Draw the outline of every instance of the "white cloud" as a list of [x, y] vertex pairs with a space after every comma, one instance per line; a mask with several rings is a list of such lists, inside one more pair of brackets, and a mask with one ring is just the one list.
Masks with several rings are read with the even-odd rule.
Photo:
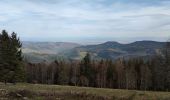
[[109, 4], [103, 4], [106, 2], [103, 0], [71, 0], [51, 0], [51, 2], [46, 0], [40, 1], [42, 0], [36, 0], [36, 2], [33, 0], [18, 0], [14, 1], [4, 0], [0, 2], [0, 10], [1, 8], [0, 16], [0, 27], [12, 31], [18, 32], [21, 37], [47, 37], [44, 35], [48, 34], [48, 37], [91, 37], [89, 36], [98, 37], [147, 37], [156, 36], [167, 37], [170, 33], [170, 2], [166, 1], [161, 2], [157, 5], [150, 5], [144, 6], [137, 3], [133, 3], [113, 2]]

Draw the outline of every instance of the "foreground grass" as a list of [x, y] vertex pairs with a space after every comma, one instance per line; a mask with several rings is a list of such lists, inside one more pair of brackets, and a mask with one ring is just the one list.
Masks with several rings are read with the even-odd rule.
[[81, 87], [66, 86], [52, 85], [46, 85], [34, 84], [20, 83], [22, 84], [12, 85], [6, 85], [0, 84], [0, 100], [170, 100], [170, 92], [154, 92], [144, 91], [128, 90], [110, 89], [89, 88]]

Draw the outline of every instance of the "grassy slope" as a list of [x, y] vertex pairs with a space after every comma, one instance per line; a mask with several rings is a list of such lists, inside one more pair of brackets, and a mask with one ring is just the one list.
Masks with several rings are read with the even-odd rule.
[[15, 98], [16, 100], [20, 99], [23, 100], [24, 97], [24, 99], [43, 100], [170, 100], [170, 92], [148, 92], [144, 91], [128, 90], [110, 89], [89, 88], [81, 87], [64, 86], [54, 85], [48, 85], [30, 84], [24, 84], [10, 85], [6, 85], [6, 86], [1, 84], [0, 87], [0, 100], [4, 100], [2, 99], [7, 98], [10, 100]]

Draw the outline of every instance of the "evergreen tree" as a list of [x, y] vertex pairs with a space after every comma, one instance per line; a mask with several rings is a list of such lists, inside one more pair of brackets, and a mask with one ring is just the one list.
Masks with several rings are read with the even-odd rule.
[[116, 80], [117, 82], [117, 77], [115, 69], [115, 66], [113, 65], [111, 60], [110, 60], [106, 63], [108, 63], [107, 74], [106, 72], [107, 76], [108, 86], [111, 88], [115, 88], [117, 85]]
[[81, 64], [80, 70], [80, 74], [88, 79], [89, 83], [90, 86], [94, 86], [95, 81], [94, 83], [95, 80], [94, 79], [95, 74], [94, 76], [94, 71], [92, 67], [90, 56], [90, 55], [88, 52], [81, 62], [80, 66]]
[[9, 49], [10, 45], [9, 47], [10, 41], [10, 39], [6, 31], [4, 30], [3, 30], [1, 35], [0, 33], [0, 80], [5, 82], [5, 84], [7, 80], [5, 79], [8, 79], [7, 75], [10, 71], [10, 67], [8, 59], [9, 57], [10, 59], [9, 54]]
[[4, 29], [0, 35], [0, 81], [9, 82], [23, 81], [24, 79], [24, 69], [23, 65], [24, 66], [22, 62], [22, 53], [21, 49], [22, 45], [18, 37], [17, 38], [17, 34], [13, 32], [10, 37], [10, 35], [8, 35], [8, 34]]

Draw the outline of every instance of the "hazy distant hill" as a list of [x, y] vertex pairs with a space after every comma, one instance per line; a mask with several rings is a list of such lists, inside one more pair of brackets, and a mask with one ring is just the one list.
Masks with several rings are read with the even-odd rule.
[[24, 56], [28, 61], [35, 62], [40, 62], [45, 60], [49, 61], [53, 60], [57, 58], [58, 53], [65, 52], [66, 52], [78, 46], [80, 46], [80, 45], [75, 43], [61, 42], [23, 42], [23, 46], [22, 51], [23, 49]]
[[150, 56], [161, 52], [159, 50], [163, 48], [165, 44], [164, 42], [146, 41], [138, 41], [128, 44], [121, 44], [117, 42], [113, 42], [111, 41], [105, 43], [94, 45], [90, 45], [82, 46], [78, 44], [74, 43], [56, 42], [24, 42], [23, 45], [23, 50], [25, 57], [28, 61], [35, 62], [40, 62], [45, 60], [50, 61], [52, 61], [58, 58], [63, 58], [79, 60], [85, 56], [88, 51], [92, 56], [93, 58], [98, 59], [102, 58], [107, 59], [116, 59], [120, 57], [125, 57], [125, 58], [141, 56]]
[[48, 54], [57, 54], [63, 51], [69, 50], [74, 48], [78, 46], [80, 46], [80, 45], [75, 43], [61, 42], [23, 42], [23, 52], [26, 53], [30, 53], [34, 52], [32, 53]]
[[127, 44], [121, 44], [117, 42], [114, 42], [110, 41], [112, 42], [107, 42], [102, 44], [94, 45], [90, 45], [77, 47], [70, 51], [71, 52], [64, 53], [70, 58], [77, 59], [81, 59], [87, 52], [91, 53], [92, 57], [94, 58], [98, 58], [113, 59], [113, 60], [118, 58], [121, 57], [129, 58], [130, 57], [144, 56], [148, 56], [153, 55], [159, 53], [160, 53], [160, 48], [161, 50], [164, 46], [166, 44], [162, 42], [148, 41], [138, 41], [133, 43]]

